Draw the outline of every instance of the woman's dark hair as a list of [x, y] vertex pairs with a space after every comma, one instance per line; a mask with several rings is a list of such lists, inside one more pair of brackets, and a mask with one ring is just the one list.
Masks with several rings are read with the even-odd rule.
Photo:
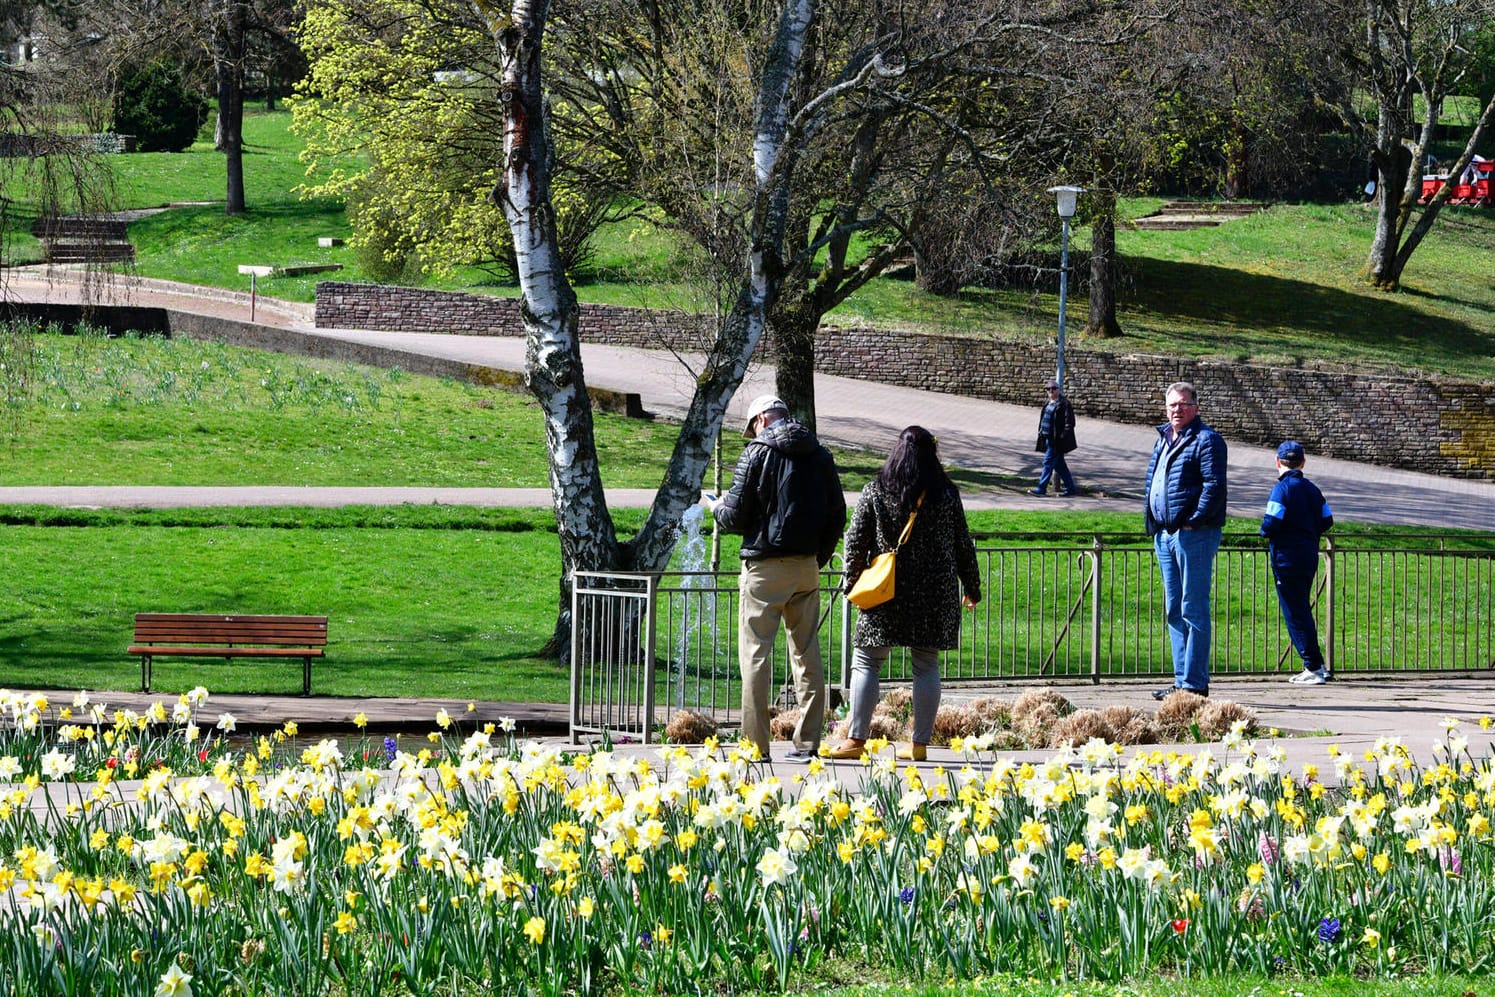
[[898, 440], [877, 476], [878, 484], [897, 501], [901, 516], [907, 516], [921, 494], [925, 494], [927, 503], [955, 489], [939, 460], [936, 438], [921, 426], [910, 426], [901, 432]]

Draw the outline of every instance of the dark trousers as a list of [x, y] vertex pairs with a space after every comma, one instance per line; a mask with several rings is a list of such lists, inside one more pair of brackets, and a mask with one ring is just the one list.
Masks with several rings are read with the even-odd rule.
[[1273, 564], [1273, 571], [1279, 603], [1289, 637], [1295, 649], [1302, 659], [1305, 669], [1316, 671], [1327, 671], [1311, 606], [1312, 588], [1317, 569], [1317, 557], [1304, 566]]
[[1051, 480], [1057, 472], [1060, 485], [1062, 491], [1071, 492], [1076, 489], [1074, 478], [1067, 465], [1064, 455], [1056, 449], [1054, 445], [1050, 442], [1045, 451], [1041, 474], [1036, 487], [1040, 491], [1046, 491]]

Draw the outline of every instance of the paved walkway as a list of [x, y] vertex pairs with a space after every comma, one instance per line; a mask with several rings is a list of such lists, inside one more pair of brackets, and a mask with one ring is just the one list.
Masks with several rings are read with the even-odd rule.
[[[1421, 765], [1435, 760], [1434, 744], [1447, 743], [1446, 719], [1459, 720], [1457, 734], [1467, 737], [1473, 757], [1484, 757], [1495, 745], [1495, 729], [1481, 730], [1480, 719], [1495, 716], [1495, 684], [1487, 677], [1420, 676], [1338, 680], [1323, 687], [1298, 687], [1282, 681], [1218, 680], [1211, 687], [1212, 699], [1234, 701], [1257, 712], [1264, 742], [1280, 747], [1294, 772], [1311, 762], [1326, 770], [1331, 745], [1359, 759], [1383, 737], [1399, 738]], [[354, 716], [365, 714], [368, 736], [402, 735], [419, 739], [436, 728], [436, 711], [444, 709], [466, 730], [512, 718], [520, 735], [554, 743], [567, 743], [567, 708], [558, 704], [477, 702], [469, 713], [467, 701], [438, 699], [384, 699], [213, 694], [202, 711], [202, 722], [210, 726], [222, 712], [233, 714], [241, 731], [264, 730], [295, 720], [303, 738], [355, 734]], [[1152, 711], [1156, 705], [1150, 694], [1156, 683], [1063, 684], [1056, 687], [1077, 709], [1121, 705]], [[1012, 683], [946, 688], [946, 700], [966, 700], [986, 695], [1011, 701], [1032, 685]], [[171, 705], [173, 694], [93, 693], [92, 700], [141, 711], [157, 700]], [[774, 768], [787, 773], [803, 769], [783, 757], [791, 747], [786, 741], [773, 744]], [[960, 757], [946, 748], [931, 748], [926, 766], [960, 764]], [[857, 781], [859, 765], [839, 762], [834, 768], [849, 785]], [[629, 753], [653, 753], [655, 747], [624, 744], [617, 749]], [[1013, 756], [1035, 760], [1052, 756], [1052, 751], [1018, 752]], [[1205, 746], [1190, 743], [1169, 746], [1193, 752]]]
[[[1024, 491], [1037, 476], [1042, 456], [1032, 450], [1040, 398], [1028, 407], [891, 386], [848, 378], [816, 375], [819, 434], [830, 443], [885, 452], [903, 426], [919, 423], [938, 435], [945, 459], [968, 469], [1013, 478], [1014, 486], [967, 491], [966, 506], [975, 509], [1071, 508], [1134, 511], [1140, 508], [1140, 479], [1156, 432], [1151, 428], [1080, 418], [1076, 430], [1082, 446], [1070, 460], [1084, 494], [1072, 499], [1031, 497]], [[1495, 530], [1495, 484], [1429, 475], [1310, 455], [1309, 473], [1326, 493], [1339, 520]], [[0, 489], [0, 502], [35, 502], [71, 505], [303, 504], [308, 505], [442, 503], [547, 506], [550, 498], [545, 489], [270, 488], [266, 489]], [[524, 342], [516, 338], [314, 328], [311, 306], [260, 299], [254, 305], [255, 321], [300, 334], [511, 370], [523, 370]], [[591, 344], [583, 349], [589, 384], [639, 394], [647, 411], [677, 419], [686, 411], [694, 385], [690, 356], [680, 359], [671, 353]], [[243, 320], [250, 318], [249, 294], [141, 279], [108, 289], [112, 303], [164, 307]], [[1230, 446], [1231, 515], [1257, 517], [1274, 478], [1272, 449], [1236, 444]], [[64, 273], [54, 280], [34, 270], [9, 272], [4, 292], [17, 301], [83, 301], [84, 289]], [[729, 425], [735, 425], [752, 396], [773, 389], [773, 369], [761, 366], [749, 374], [732, 405]], [[611, 506], [648, 505], [654, 494], [649, 490], [615, 490], [607, 495]]]

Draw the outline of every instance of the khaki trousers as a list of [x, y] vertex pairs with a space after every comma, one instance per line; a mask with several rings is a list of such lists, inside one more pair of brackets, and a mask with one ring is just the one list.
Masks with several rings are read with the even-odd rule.
[[819, 746], [823, 730], [826, 695], [823, 663], [818, 636], [820, 603], [819, 572], [815, 556], [796, 556], [744, 560], [740, 574], [739, 658], [743, 684], [742, 701], [742, 741], [755, 742], [766, 760], [769, 753], [769, 705], [773, 698], [773, 650], [781, 619], [787, 630], [790, 663], [801, 714], [793, 736], [795, 748], [814, 750]]

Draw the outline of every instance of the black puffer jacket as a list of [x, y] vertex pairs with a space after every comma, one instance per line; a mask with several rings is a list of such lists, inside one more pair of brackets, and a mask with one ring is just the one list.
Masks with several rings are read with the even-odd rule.
[[[941, 495], [925, 496], [908, 539], [896, 557], [895, 596], [889, 601], [859, 614], [853, 630], [854, 647], [905, 646], [951, 649], [959, 646], [962, 589], [976, 603], [982, 599], [981, 573], [958, 492], [953, 487]], [[848, 592], [875, 556], [894, 547], [906, 523], [895, 497], [885, 492], [875, 479], [865, 486], [852, 518], [845, 545], [845, 588]]]
[[735, 468], [732, 485], [715, 510], [716, 523], [727, 533], [742, 534], [741, 557], [745, 559], [813, 554], [822, 568], [829, 562], [845, 529], [846, 505], [833, 457], [808, 428], [789, 417], [772, 423], [747, 444]]

